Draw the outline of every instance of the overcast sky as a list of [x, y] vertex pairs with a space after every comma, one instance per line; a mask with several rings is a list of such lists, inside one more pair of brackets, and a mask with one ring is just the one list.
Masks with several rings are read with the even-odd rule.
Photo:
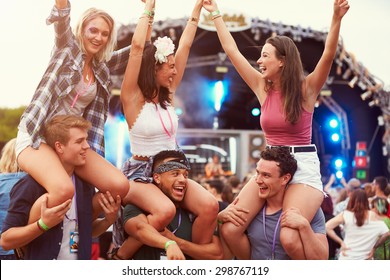
[[[0, 44], [1, 48], [0, 77], [1, 90], [0, 97], [0, 107], [16, 107], [28, 104], [47, 65], [53, 44], [53, 27], [45, 25], [45, 20], [54, 4], [54, 0], [3, 0], [0, 5], [0, 23], [1, 29]], [[343, 19], [341, 33], [347, 51], [354, 54], [357, 60], [363, 64], [370, 72], [384, 82], [388, 89], [390, 84], [390, 20], [390, 0], [350, 0], [351, 9]], [[233, 11], [242, 12], [250, 16], [290, 25], [299, 25], [305, 28], [309, 27], [314, 30], [327, 31], [330, 23], [333, 6], [333, 0], [266, 0], [218, 0], [220, 11]], [[84, 10], [93, 6], [103, 9], [110, 13], [117, 22], [118, 26], [136, 21], [143, 10], [143, 3], [139, 0], [80, 0], [72, 2], [72, 27]], [[179, 18], [190, 15], [195, 0], [157, 0], [156, 19]]]

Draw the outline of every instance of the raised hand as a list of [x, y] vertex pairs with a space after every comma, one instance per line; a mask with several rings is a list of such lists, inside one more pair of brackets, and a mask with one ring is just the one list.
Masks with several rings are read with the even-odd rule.
[[346, 0], [335, 0], [334, 5], [334, 16], [339, 17], [337, 18], [342, 18], [348, 11], [350, 7], [348, 1]]

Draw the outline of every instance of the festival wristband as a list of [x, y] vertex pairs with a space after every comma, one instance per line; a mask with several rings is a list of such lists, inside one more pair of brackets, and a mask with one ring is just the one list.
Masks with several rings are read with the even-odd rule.
[[48, 231], [49, 229], [49, 228], [43, 221], [41, 217], [37, 222], [38, 227], [44, 232]]
[[173, 240], [168, 240], [165, 244], [164, 248], [165, 248], [166, 251], [171, 244], [175, 244], [177, 243]]

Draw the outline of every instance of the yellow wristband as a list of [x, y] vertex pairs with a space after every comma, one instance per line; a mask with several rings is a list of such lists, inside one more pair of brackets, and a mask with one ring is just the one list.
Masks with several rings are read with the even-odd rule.
[[171, 244], [176, 244], [176, 242], [172, 240], [168, 240], [165, 244], [164, 248], [165, 248], [166, 251]]

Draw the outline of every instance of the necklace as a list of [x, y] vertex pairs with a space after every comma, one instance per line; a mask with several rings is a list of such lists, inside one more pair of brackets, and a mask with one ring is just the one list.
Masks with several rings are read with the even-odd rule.
[[[88, 83], [87, 85], [83, 84], [82, 90], [80, 91], [75, 90], [76, 92], [76, 96], [75, 96], [71, 105], [71, 107], [72, 109], [75, 105], [79, 97], [85, 93], [89, 88], [91, 84], [93, 79], [92, 78], [92, 74], [90, 78], [89, 75], [91, 71], [92, 73], [92, 69], [90, 68], [86, 75], [86, 79]], [[84, 84], [84, 79], [82, 76], [82, 81]]]
[[166, 110], [167, 112], [170, 123], [170, 133], [168, 130], [165, 125], [160, 112], [156, 103], [154, 103], [155, 105], [156, 110], [159, 116], [160, 122], [161, 123], [163, 128], [165, 132], [169, 137], [170, 139], [174, 134], [174, 129], [172, 119], [171, 117], [168, 109]]
[[278, 220], [275, 227], [273, 237], [272, 246], [268, 239], [266, 232], [266, 220], [265, 216], [266, 210], [266, 204], [265, 204], [262, 211], [263, 221], [263, 231], [267, 242], [271, 248], [271, 260], [275, 260], [275, 255], [276, 237], [277, 231], [279, 227], [281, 216], [281, 214], [279, 215]]
[[178, 224], [176, 228], [177, 229], [172, 230], [172, 233], [175, 234], [175, 233], [179, 228], [181, 224], [182, 216], [181, 208], [177, 209], [179, 210], [178, 223]]

